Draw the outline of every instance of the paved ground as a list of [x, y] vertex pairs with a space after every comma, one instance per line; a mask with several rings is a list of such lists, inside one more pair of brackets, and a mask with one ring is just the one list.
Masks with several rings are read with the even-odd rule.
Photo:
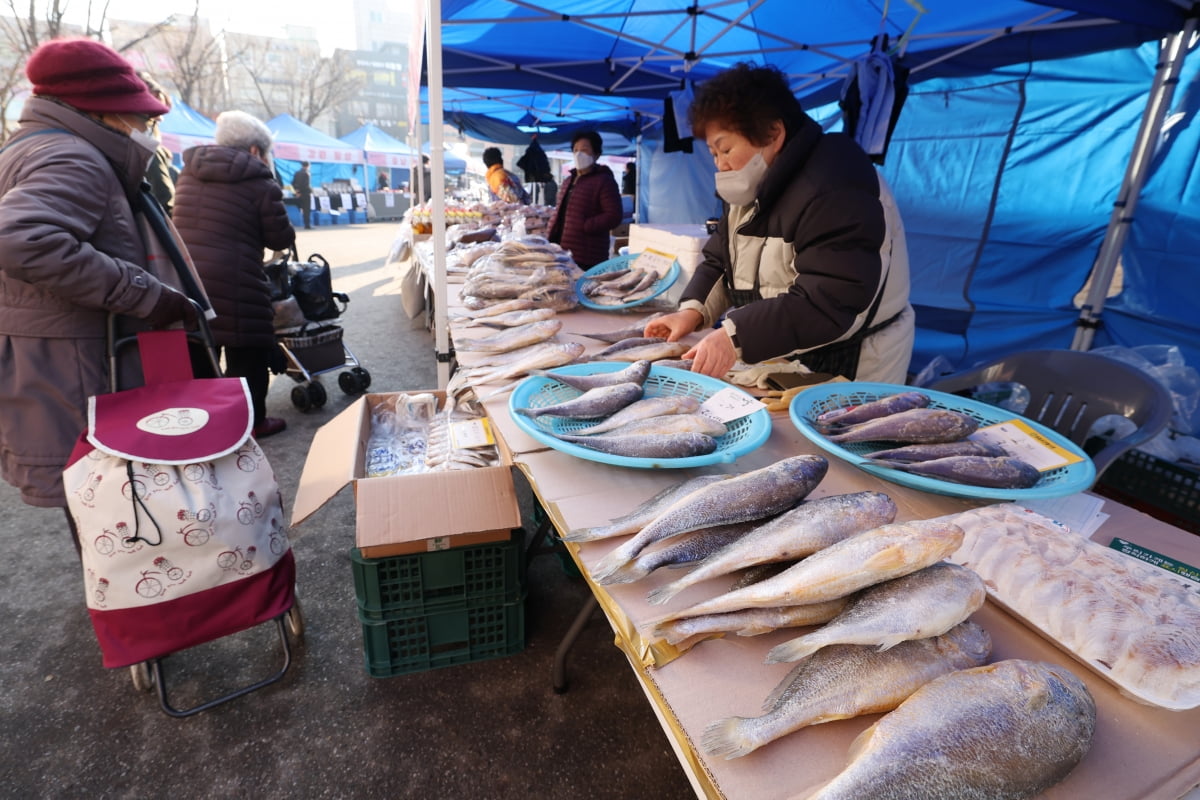
[[[570, 655], [571, 690], [560, 695], [551, 692], [551, 666], [556, 645], [588, 593], [582, 582], [566, 574], [555, 556], [539, 556], [531, 562], [526, 617], [527, 649], [512, 657], [386, 679], [366, 675], [348, 552], [353, 544], [353, 507], [348, 489], [298, 530], [294, 545], [307, 632], [289, 673], [280, 683], [189, 719], [177, 720], [163, 714], [154, 695], [134, 691], [128, 670], [105, 670], [85, 611], [79, 567], [60, 512], [25, 507], [11, 488], [0, 483], [0, 559], [8, 566], [0, 590], [0, 796], [18, 798], [254, 797], [259, 798], [687, 798], [691, 790], [608, 627], [598, 612]], [[436, 380], [430, 338], [420, 323], [405, 319], [385, 256], [395, 231], [393, 222], [300, 231], [300, 253], [322, 253], [334, 267], [334, 287], [352, 296], [344, 321], [346, 342], [373, 376], [373, 392], [433, 388]], [[165, 661], [174, 702], [184, 707], [274, 670], [278, 649], [269, 625], [170, 657]], [[328, 374], [329, 404], [303, 415], [290, 405], [291, 379], [277, 376], [270, 389], [269, 412], [288, 420], [289, 430], [263, 442], [289, 509], [313, 432], [350, 402]]]

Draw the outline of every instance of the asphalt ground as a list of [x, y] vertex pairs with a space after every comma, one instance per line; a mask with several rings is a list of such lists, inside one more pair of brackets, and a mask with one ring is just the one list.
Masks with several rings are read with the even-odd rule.
[[[60, 511], [26, 507], [12, 488], [0, 483], [0, 560], [8, 566], [0, 590], [0, 798], [523, 798], [528, 797], [687, 798], [693, 793], [651, 708], [601, 614], [596, 611], [568, 656], [569, 690], [558, 695], [551, 686], [555, 648], [588, 596], [587, 586], [552, 554], [533, 557], [529, 565], [524, 650], [512, 656], [388, 678], [367, 675], [349, 553], [354, 543], [353, 497], [348, 488], [292, 534], [306, 632], [286, 675], [277, 683], [191, 717], [176, 720], [161, 711], [156, 695], [135, 690], [129, 669], [105, 670], [85, 606], [80, 567]], [[371, 392], [435, 389], [436, 377], [431, 338], [422, 320], [404, 316], [393, 270], [384, 263], [398, 223], [375, 223], [299, 231], [301, 257], [320, 252], [333, 265], [334, 287], [352, 298], [342, 319], [345, 343], [372, 376]], [[164, 658], [171, 703], [184, 709], [277, 671], [282, 655], [270, 623]], [[288, 421], [288, 430], [261, 442], [275, 472], [288, 514], [314, 431], [352, 402], [331, 373], [321, 377], [330, 398], [324, 408], [302, 413], [290, 401], [296, 382], [283, 374], [272, 379], [267, 411]], [[517, 475], [527, 530], [533, 531], [531, 500]]]

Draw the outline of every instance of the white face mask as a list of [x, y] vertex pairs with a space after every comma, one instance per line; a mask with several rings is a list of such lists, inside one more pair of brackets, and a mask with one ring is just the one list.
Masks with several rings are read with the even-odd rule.
[[591, 167], [595, 162], [594, 157], [588, 153], [583, 151], [578, 151], [574, 153], [574, 162], [578, 170], [585, 170]]
[[724, 200], [732, 205], [744, 206], [753, 203], [756, 198], [766, 173], [768, 166], [760, 150], [741, 169], [718, 172], [715, 177], [716, 191]]
[[119, 117], [123, 123], [129, 126], [129, 137], [137, 146], [146, 151], [152, 156], [156, 153], [160, 142], [148, 131], [142, 132], [135, 126], [131, 124], [123, 117]]

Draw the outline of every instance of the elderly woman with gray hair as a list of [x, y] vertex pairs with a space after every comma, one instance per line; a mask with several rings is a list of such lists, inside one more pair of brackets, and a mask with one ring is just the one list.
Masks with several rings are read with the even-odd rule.
[[276, 348], [269, 283], [263, 270], [264, 249], [283, 250], [294, 247], [295, 232], [288, 219], [280, 185], [274, 179], [271, 157], [272, 135], [264, 123], [245, 112], [228, 111], [218, 115], [214, 145], [195, 147], [184, 153], [185, 165], [177, 183], [174, 221], [196, 265], [217, 316], [211, 324], [216, 345], [222, 349], [226, 375], [245, 378], [249, 386], [254, 412], [254, 434], [258, 439], [286, 429], [284, 419], [267, 417], [265, 403], [270, 377], [269, 365]]

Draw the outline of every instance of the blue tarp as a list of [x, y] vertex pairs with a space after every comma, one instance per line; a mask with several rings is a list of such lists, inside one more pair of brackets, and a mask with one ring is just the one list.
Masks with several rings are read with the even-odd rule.
[[[690, 0], [562, 0], [550, 14], [510, 0], [443, 0], [443, 79], [448, 87], [617, 97], [658, 102], [687, 78], [699, 80], [741, 59], [774, 64], [786, 72], [803, 104], [830, 129], [842, 128], [835, 102], [853, 59], [869, 51], [872, 37], [887, 32], [893, 44], [911, 27], [912, 36], [902, 44], [902, 64], [912, 69], [911, 90], [882, 170], [898, 198], [907, 227], [918, 328], [914, 370], [940, 354], [959, 367], [1027, 347], [1070, 347], [1078, 312], [1073, 303], [1097, 256], [1152, 86], [1159, 36], [1183, 29], [1187, 10], [1169, 0], [1072, 0], [1062, 3], [1010, 0], [973, 4], [952, 0], [922, 0], [923, 15], [911, 3], [860, 0], [804, 5], [801, 25], [794, 0], [722, 3], [689, 16]], [[1200, 55], [1186, 61], [1175, 103], [1122, 256], [1125, 288], [1107, 303], [1095, 345], [1172, 344], [1181, 348], [1188, 363], [1200, 367], [1200, 212], [1194, 153], [1199, 152]], [[699, 222], [715, 210], [711, 161], [702, 142], [691, 155], [662, 152], [661, 126], [651, 126], [639, 154], [639, 219], [652, 223]], [[477, 111], [470, 103], [446, 103], [446, 117]]]
[[[368, 165], [367, 174], [374, 175], [383, 170], [387, 173], [390, 187], [397, 187], [403, 182], [409, 180], [410, 170], [413, 165], [420, 162], [420, 155], [416, 150], [392, 136], [373, 124], [367, 123], [356, 130], [339, 138], [340, 140], [363, 151]], [[377, 178], [369, 178], [366, 185], [369, 190], [374, 190]]]
[[309, 160], [312, 185], [319, 186], [337, 180], [357, 179], [362, 182], [364, 158], [362, 150], [321, 132], [305, 124], [288, 114], [281, 114], [266, 123], [275, 140], [273, 148], [275, 166], [281, 182], [289, 185], [293, 174], [299, 170], [301, 161]]
[[171, 110], [159, 121], [159, 130], [164, 146], [177, 155], [194, 146], [214, 143], [216, 123], [189, 106], [181, 100], [177, 99], [172, 102]]

